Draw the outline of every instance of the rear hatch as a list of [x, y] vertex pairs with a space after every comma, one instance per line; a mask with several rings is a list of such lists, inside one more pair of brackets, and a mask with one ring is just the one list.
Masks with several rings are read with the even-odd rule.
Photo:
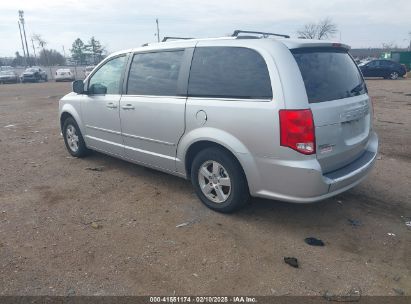
[[358, 68], [346, 49], [335, 47], [312, 47], [306, 48], [293, 49], [292, 52], [302, 74], [311, 110], [313, 114], [315, 129], [317, 158], [325, 174], [343, 167], [359, 158], [364, 152], [369, 138], [371, 126], [371, 107], [365, 83]]

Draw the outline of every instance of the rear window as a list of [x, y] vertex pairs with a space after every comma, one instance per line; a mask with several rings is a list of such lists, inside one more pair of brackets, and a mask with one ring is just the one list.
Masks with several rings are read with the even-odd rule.
[[365, 94], [367, 91], [364, 81], [354, 61], [346, 51], [341, 49], [320, 48], [310, 49], [298, 49], [292, 50], [292, 52], [301, 72], [305, 86], [309, 102], [314, 103], [341, 99], [358, 95]]
[[271, 83], [267, 67], [265, 62], [261, 55], [255, 51], [247, 48], [235, 47], [198, 47], [195, 50], [192, 62], [189, 81], [188, 92], [188, 96], [223, 98], [254, 99], [272, 99], [272, 94]]

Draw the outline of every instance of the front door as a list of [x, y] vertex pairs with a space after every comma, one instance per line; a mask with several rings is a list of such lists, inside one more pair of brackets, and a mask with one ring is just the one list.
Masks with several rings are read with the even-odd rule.
[[124, 156], [124, 149], [121, 134], [121, 129], [119, 113], [119, 108], [120, 104], [122, 79], [126, 60], [126, 56], [124, 55], [110, 60], [100, 67], [91, 77], [88, 83], [87, 93], [83, 97], [81, 106], [85, 129], [85, 140], [88, 147], [118, 156]]
[[183, 59], [185, 54], [185, 50], [174, 50], [170, 51], [160, 51], [135, 54], [131, 63], [127, 86], [127, 92], [122, 97], [120, 103], [120, 113], [122, 132], [125, 149], [125, 156], [129, 159], [155, 167], [170, 171], [175, 171], [176, 153], [177, 144], [184, 132], [185, 126], [185, 106], [186, 98], [185, 94], [179, 94], [179, 85], [188, 79], [183, 79], [187, 73], [182, 73]]

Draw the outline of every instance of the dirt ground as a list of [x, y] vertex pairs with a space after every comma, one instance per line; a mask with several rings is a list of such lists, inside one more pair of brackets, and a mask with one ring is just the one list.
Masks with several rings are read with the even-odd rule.
[[[0, 85], [0, 295], [188, 295], [311, 295], [360, 293], [364, 295], [411, 295], [411, 228], [405, 224], [411, 217], [411, 79], [394, 81], [384, 80], [368, 80], [369, 90], [375, 104], [375, 126], [380, 138], [380, 153], [376, 167], [366, 181], [348, 192], [316, 204], [302, 205], [255, 199], [244, 210], [232, 215], [217, 214], [204, 207], [196, 197], [189, 182], [181, 179], [96, 153], [84, 159], [73, 158], [66, 152], [58, 124], [58, 99], [70, 90], [70, 83], [53, 83]], [[304, 243], [304, 238], [313, 236], [325, 241], [325, 247], [313, 247]], [[293, 268], [283, 262], [285, 256], [299, 258], [300, 268]], [[86, 167], [102, 167], [102, 171], [89, 171]], [[187, 226], [175, 227], [188, 221]]]

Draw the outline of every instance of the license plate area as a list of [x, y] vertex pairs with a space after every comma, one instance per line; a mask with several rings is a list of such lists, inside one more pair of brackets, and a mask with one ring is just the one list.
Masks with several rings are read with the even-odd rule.
[[352, 145], [357, 143], [363, 140], [367, 137], [368, 133], [368, 129], [367, 124], [365, 117], [362, 118], [344, 122], [341, 123], [343, 132], [343, 137], [346, 145]]

